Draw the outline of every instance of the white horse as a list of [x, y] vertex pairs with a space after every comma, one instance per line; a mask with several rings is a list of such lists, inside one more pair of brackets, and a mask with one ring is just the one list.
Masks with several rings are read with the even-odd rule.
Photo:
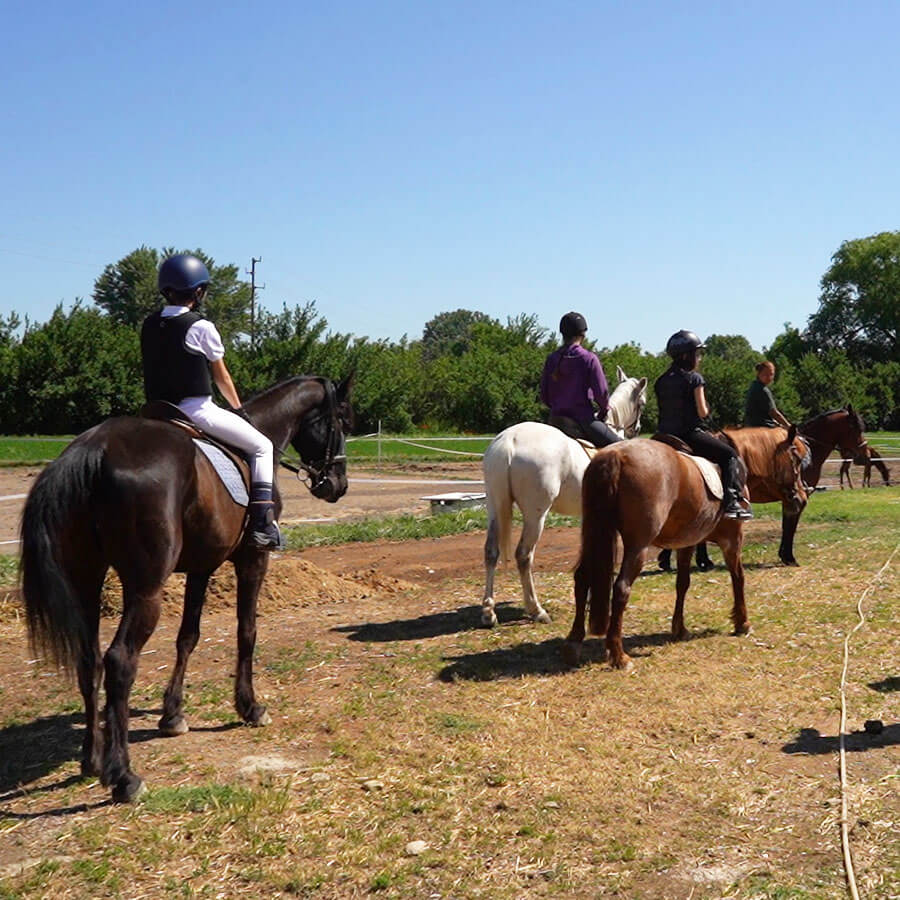
[[[488, 525], [484, 552], [486, 579], [482, 608], [482, 623], [490, 627], [497, 623], [493, 596], [494, 574], [502, 552], [504, 562], [510, 558], [513, 504], [519, 507], [523, 517], [523, 527], [515, 555], [522, 585], [525, 610], [537, 622], [550, 623], [550, 617], [537, 600], [532, 569], [535, 548], [543, 530], [546, 517], [550, 510], [565, 515], [581, 515], [581, 487], [583, 474], [592, 456], [584, 445], [552, 426], [534, 422], [523, 422], [507, 428], [494, 439], [484, 454], [483, 463]], [[617, 367], [618, 384], [609, 399], [609, 408], [605, 422], [621, 436], [629, 438], [639, 434], [641, 417], [646, 401], [647, 378], [627, 377], [621, 367]]]

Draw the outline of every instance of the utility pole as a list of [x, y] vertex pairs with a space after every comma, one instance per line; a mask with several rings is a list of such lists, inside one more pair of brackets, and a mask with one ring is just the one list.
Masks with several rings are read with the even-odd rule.
[[251, 293], [250, 297], [251, 317], [250, 328], [251, 346], [255, 347], [256, 341], [255, 304], [255, 298], [256, 290], [261, 290], [265, 288], [265, 284], [257, 286], [255, 282], [255, 271], [257, 263], [262, 262], [262, 258], [257, 258], [251, 257], [251, 269], [249, 273], [251, 276]]

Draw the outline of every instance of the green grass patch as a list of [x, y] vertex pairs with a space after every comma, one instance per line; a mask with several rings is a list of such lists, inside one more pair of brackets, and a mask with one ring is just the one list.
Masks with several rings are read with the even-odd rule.
[[11, 586], [16, 584], [18, 576], [18, 560], [17, 556], [9, 555], [0, 555], [0, 586]]
[[39, 465], [55, 459], [68, 444], [72, 440], [72, 436], [36, 436], [10, 437], [0, 437], [0, 465]]

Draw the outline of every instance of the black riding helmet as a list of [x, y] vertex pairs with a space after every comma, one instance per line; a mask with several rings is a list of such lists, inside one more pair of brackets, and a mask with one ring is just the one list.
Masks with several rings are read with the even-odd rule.
[[585, 334], [587, 330], [587, 324], [585, 318], [579, 313], [573, 311], [565, 314], [561, 319], [559, 325], [559, 329], [564, 339], [570, 339]]
[[209, 271], [204, 263], [197, 257], [190, 254], [176, 254], [165, 259], [159, 268], [158, 279], [158, 290], [165, 296], [169, 290], [179, 293], [194, 290], [199, 287], [208, 285], [210, 281]]
[[666, 352], [672, 359], [679, 359], [686, 355], [705, 349], [705, 346], [699, 338], [694, 332], [686, 330], [680, 330], [671, 336], [668, 341], [666, 347]]

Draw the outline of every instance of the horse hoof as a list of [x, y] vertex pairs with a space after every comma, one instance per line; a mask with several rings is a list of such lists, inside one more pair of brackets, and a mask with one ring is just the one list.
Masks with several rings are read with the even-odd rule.
[[576, 667], [580, 664], [581, 650], [581, 644], [573, 641], [567, 641], [562, 648], [562, 656], [565, 663], [571, 667]]
[[100, 775], [102, 770], [102, 763], [100, 759], [95, 760], [85, 759], [81, 761], [80, 766], [81, 776], [86, 778], [89, 777], [96, 777]]
[[626, 674], [633, 672], [634, 668], [634, 664], [629, 656], [623, 654], [622, 658], [610, 660], [611, 667]]
[[180, 716], [172, 720], [160, 719], [158, 726], [158, 730], [161, 735], [167, 737], [174, 737], [182, 735], [186, 733], [190, 730], [186, 720]]
[[690, 637], [690, 633], [685, 627], [677, 631], [673, 631], [672, 636], [673, 641], [687, 641]]
[[746, 636], [752, 632], [752, 628], [750, 623], [743, 623], [742, 625], [736, 626], [733, 632], [733, 636]]
[[712, 561], [704, 562], [697, 562], [697, 569], [702, 572], [710, 571], [714, 568], [714, 564]]
[[543, 611], [534, 617], [534, 622], [542, 624], [552, 624], [552, 619], [546, 611]]
[[147, 789], [145, 784], [142, 779], [132, 773], [129, 773], [122, 777], [117, 783], [113, 789], [112, 794], [112, 799], [114, 803], [131, 803], [136, 801]]
[[786, 566], [795, 567], [799, 567], [799, 563], [794, 558], [790, 558], [786, 559], [781, 557], [781, 562]]
[[496, 615], [493, 610], [483, 612], [481, 621], [483, 626], [487, 628], [492, 628], [498, 624], [498, 620]]
[[264, 706], [259, 706], [247, 720], [247, 724], [253, 727], [265, 727], [271, 724], [272, 720], [271, 717]]

